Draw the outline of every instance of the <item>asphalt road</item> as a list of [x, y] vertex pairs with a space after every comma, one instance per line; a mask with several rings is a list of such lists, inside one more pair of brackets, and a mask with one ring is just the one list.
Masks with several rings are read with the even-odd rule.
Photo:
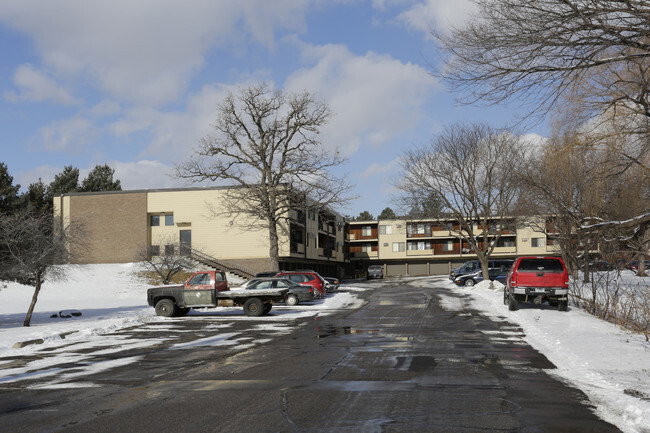
[[[503, 321], [497, 323], [469, 309], [450, 312], [440, 307], [439, 295], [451, 296], [444, 288], [421, 288], [415, 280], [373, 281], [374, 290], [364, 292], [367, 303], [358, 310], [341, 310], [331, 315], [298, 321], [293, 332], [275, 337], [272, 331], [255, 329], [255, 319], [238, 322], [238, 326], [249, 327], [250, 348], [216, 347], [190, 347], [171, 351], [167, 344], [110, 355], [116, 358], [139, 355], [139, 361], [98, 373], [83, 380], [94, 385], [39, 389], [32, 384], [21, 383], [0, 389], [0, 423], [2, 432], [431, 432], [616, 432], [620, 430], [593, 415], [583, 392], [559, 382], [546, 373], [556, 367], [525, 343], [520, 329]], [[189, 335], [206, 331], [202, 319], [171, 324]], [[146, 335], [169, 332], [164, 326], [159, 331], [148, 329]]]

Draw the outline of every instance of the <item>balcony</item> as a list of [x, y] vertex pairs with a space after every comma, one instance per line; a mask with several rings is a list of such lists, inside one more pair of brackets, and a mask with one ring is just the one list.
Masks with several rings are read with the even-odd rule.
[[299, 254], [304, 255], [305, 251], [305, 246], [304, 244], [295, 242], [291, 242], [290, 245], [290, 253], [293, 254]]
[[434, 254], [434, 250], [432, 249], [426, 249], [422, 250], [407, 250], [406, 253], [407, 256], [433, 256]]

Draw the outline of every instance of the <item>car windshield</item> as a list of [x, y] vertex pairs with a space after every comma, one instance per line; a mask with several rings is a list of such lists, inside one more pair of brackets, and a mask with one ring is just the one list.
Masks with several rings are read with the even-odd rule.
[[537, 272], [541, 271], [548, 272], [563, 272], [564, 268], [561, 261], [557, 259], [545, 258], [532, 258], [530, 259], [522, 259], [518, 267], [518, 271], [531, 272]]

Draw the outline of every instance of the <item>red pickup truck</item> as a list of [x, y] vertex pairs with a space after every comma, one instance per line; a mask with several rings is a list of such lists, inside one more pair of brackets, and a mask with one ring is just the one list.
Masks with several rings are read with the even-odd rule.
[[220, 306], [242, 306], [247, 316], [259, 316], [268, 314], [274, 302], [284, 302], [288, 291], [288, 288], [274, 289], [229, 290], [225, 273], [221, 271], [203, 271], [193, 274], [185, 283], [178, 285], [171, 285], [155, 287], [148, 289], [147, 294], [148, 304], [154, 308], [157, 315], [167, 317], [181, 316], [186, 314], [193, 308], [210, 308]]
[[508, 305], [511, 311], [517, 310], [520, 302], [528, 302], [540, 305], [545, 302], [561, 311], [566, 311], [568, 304], [568, 285], [569, 279], [565, 264], [560, 257], [519, 257], [514, 262], [506, 278], [506, 285], [504, 289], [504, 304]]

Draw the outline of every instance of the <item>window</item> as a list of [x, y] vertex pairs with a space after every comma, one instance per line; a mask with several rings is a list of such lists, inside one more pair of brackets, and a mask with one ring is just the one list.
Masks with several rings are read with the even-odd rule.
[[407, 249], [410, 250], [421, 250], [430, 249], [429, 247], [429, 243], [427, 242], [422, 241], [418, 241], [416, 242], [408, 242], [407, 245]]
[[371, 236], [372, 234], [372, 227], [370, 226], [362, 226], [362, 236]]
[[453, 251], [453, 240], [446, 240], [442, 245], [442, 251]]
[[150, 255], [153, 256], [160, 256], [160, 246], [156, 245], [152, 245], [151, 247], [150, 245]]
[[165, 215], [165, 226], [173, 226], [174, 224], [174, 219], [173, 215]]
[[173, 244], [169, 245], [165, 245], [165, 255], [168, 256], [173, 256], [174, 254], [175, 248]]
[[499, 238], [496, 245], [498, 247], [515, 247], [515, 239], [513, 238]]
[[392, 250], [393, 248], [393, 252], [401, 252], [405, 251], [405, 243], [403, 242], [394, 242], [393, 245]]
[[372, 252], [372, 244], [363, 244], [361, 247], [361, 251], [364, 252]]
[[152, 227], [155, 226], [160, 226], [160, 216], [158, 215], [151, 215], [150, 220], [150, 224]]
[[379, 228], [379, 234], [392, 234], [392, 226], [390, 225], [380, 225]]
[[544, 239], [545, 238], [531, 238], [531, 246], [534, 247], [543, 247], [545, 246]]

